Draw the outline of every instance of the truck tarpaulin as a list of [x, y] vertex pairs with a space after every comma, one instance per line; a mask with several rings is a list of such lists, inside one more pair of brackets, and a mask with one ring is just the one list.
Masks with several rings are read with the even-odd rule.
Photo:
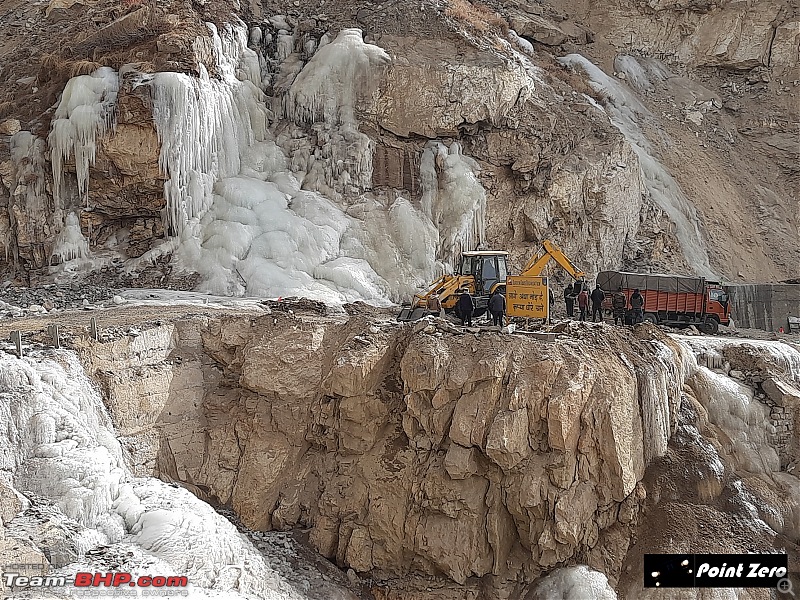
[[704, 294], [706, 281], [702, 278], [687, 277], [671, 275], [634, 273], [611, 271], [603, 271], [598, 274], [596, 282], [605, 292], [615, 292], [618, 288], [627, 289], [634, 289], [676, 293]]

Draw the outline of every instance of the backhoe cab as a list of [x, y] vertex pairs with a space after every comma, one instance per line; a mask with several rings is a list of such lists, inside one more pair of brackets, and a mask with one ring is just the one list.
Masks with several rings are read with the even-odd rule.
[[490, 296], [497, 290], [504, 291], [507, 274], [507, 265], [508, 251], [468, 251], [463, 253], [456, 273], [452, 275], [445, 275], [436, 281], [424, 292], [413, 297], [411, 307], [404, 307], [398, 317], [398, 321], [413, 321], [430, 314], [428, 310], [428, 301], [433, 294], [437, 294], [444, 310], [448, 313], [453, 313], [459, 296], [459, 289], [466, 288], [474, 298], [476, 307], [473, 316], [481, 316], [486, 312]]

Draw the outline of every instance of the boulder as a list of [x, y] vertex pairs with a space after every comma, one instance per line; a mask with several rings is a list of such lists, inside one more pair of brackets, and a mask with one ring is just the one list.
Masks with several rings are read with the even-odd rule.
[[48, 20], [52, 22], [56, 22], [70, 19], [74, 19], [80, 16], [86, 9], [85, 3], [78, 0], [51, 0], [48, 6], [45, 10], [45, 15]]
[[557, 25], [545, 18], [537, 15], [518, 13], [511, 14], [510, 23], [513, 29], [521, 36], [530, 40], [551, 46], [557, 46], [563, 43], [568, 39], [568, 35]]
[[769, 377], [762, 382], [761, 386], [763, 390], [774, 403], [780, 406], [795, 406], [800, 408], [800, 390], [793, 386], [781, 380], [774, 377]]

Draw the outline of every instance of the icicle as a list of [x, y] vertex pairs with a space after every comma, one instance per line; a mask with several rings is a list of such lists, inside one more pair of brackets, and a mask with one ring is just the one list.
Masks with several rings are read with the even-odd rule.
[[119, 83], [118, 75], [113, 69], [102, 67], [90, 75], [84, 75], [70, 79], [64, 89], [53, 119], [48, 140], [51, 150], [51, 160], [53, 172], [55, 202], [60, 205], [63, 191], [63, 164], [74, 152], [79, 193], [88, 203], [88, 190], [89, 168], [94, 163], [96, 148], [95, 141], [98, 135], [102, 135], [113, 127]]

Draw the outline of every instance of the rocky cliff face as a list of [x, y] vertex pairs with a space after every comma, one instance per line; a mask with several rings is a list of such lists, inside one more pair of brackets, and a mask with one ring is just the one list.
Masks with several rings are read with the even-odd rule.
[[[400, 195], [423, 206], [431, 171], [425, 167], [424, 148], [459, 145], [476, 162], [486, 194], [485, 239], [489, 246], [507, 248], [520, 265], [542, 238], [553, 238], [589, 273], [614, 267], [687, 271], [708, 269], [728, 280], [782, 279], [798, 275], [797, 145], [791, 123], [796, 120], [798, 68], [798, 8], [788, 1], [683, 3], [647, 2], [494, 3], [491, 10], [463, 2], [423, 3], [415, 7], [303, 4], [302, 8], [272, 3], [237, 8], [251, 29], [250, 46], [260, 56], [261, 84], [273, 111], [269, 126], [295, 173], [308, 173], [302, 188], [321, 191], [344, 207], [371, 197], [388, 204]], [[171, 247], [160, 243], [170, 231], [164, 182], [169, 176], [153, 117], [154, 101], [150, 88], [136, 84], [136, 73], [171, 70], [197, 74], [202, 62], [214, 77], [226, 48], [214, 47], [203, 19], [222, 25], [232, 19], [228, 7], [209, 2], [197, 7], [136, 5], [125, 8], [89, 0], [75, 3], [53, 2], [49, 7], [8, 4], [4, 57], [16, 56], [4, 66], [4, 76], [13, 82], [3, 100], [3, 131], [14, 138], [0, 170], [0, 198], [8, 210], [0, 225], [7, 233], [7, 266], [38, 276], [47, 274], [46, 264], [69, 258], [56, 251], [66, 212], [75, 212], [95, 258], [135, 259], [157, 245], [168, 258]], [[284, 110], [292, 84], [317, 49], [346, 26], [357, 26], [391, 57], [388, 66], [356, 102], [359, 141], [348, 151], [318, 134], [323, 118], [303, 124]], [[115, 126], [91, 145], [86, 198], [74, 186], [65, 198], [54, 199], [49, 141], [53, 105], [69, 76], [123, 66], [114, 112]], [[579, 67], [563, 67], [554, 59], [569, 53], [581, 53], [617, 80], [613, 90]], [[448, 189], [446, 164], [436, 162], [434, 184], [442, 194]], [[68, 50], [52, 51], [52, 39], [86, 38]], [[93, 19], [91, 27], [69, 18], [70, 11], [82, 11]], [[66, 172], [82, 170], [67, 156]], [[319, 171], [306, 158], [318, 155]]]
[[79, 353], [102, 387], [117, 430], [140, 475], [153, 473], [168, 481], [178, 481], [209, 502], [232, 507], [248, 526], [257, 530], [306, 528], [311, 546], [338, 564], [374, 578], [375, 592], [390, 598], [498, 598], [535, 593], [537, 579], [558, 567], [585, 564], [605, 574], [621, 598], [642, 598], [641, 553], [686, 550], [715, 552], [794, 547], [799, 542], [797, 479], [791, 472], [797, 462], [800, 355], [790, 346], [672, 340], [646, 327], [632, 336], [603, 327], [568, 328], [552, 343], [515, 336], [458, 334], [443, 324], [399, 325], [371, 317], [354, 306], [347, 321], [302, 310], [253, 318], [194, 318], [113, 342], [78, 342]]

